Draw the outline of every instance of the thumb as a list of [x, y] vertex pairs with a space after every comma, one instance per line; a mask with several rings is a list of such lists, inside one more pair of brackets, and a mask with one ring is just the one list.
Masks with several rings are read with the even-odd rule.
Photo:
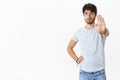
[[94, 24], [95, 27], [97, 27], [97, 24]]

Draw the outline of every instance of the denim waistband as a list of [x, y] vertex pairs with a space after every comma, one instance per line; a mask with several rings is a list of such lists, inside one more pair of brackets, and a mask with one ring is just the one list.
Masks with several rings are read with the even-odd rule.
[[95, 72], [88, 72], [81, 70], [79, 71], [82, 72], [92, 74], [103, 73], [106, 71], [103, 69]]

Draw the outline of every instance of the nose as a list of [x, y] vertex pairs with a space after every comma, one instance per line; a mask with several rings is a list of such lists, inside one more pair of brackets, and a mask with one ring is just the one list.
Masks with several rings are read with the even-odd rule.
[[88, 14], [87, 17], [90, 18], [90, 14]]

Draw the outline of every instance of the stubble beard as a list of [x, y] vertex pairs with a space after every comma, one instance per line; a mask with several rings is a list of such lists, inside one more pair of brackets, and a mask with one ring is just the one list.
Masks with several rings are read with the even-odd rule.
[[87, 19], [89, 20], [85, 20], [87, 24], [93, 24], [95, 20], [96, 19], [91, 20]]

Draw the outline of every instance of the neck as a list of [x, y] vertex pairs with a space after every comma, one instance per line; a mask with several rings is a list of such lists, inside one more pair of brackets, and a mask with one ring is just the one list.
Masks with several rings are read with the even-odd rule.
[[94, 28], [94, 23], [92, 24], [86, 24], [85, 28], [90, 29]]

